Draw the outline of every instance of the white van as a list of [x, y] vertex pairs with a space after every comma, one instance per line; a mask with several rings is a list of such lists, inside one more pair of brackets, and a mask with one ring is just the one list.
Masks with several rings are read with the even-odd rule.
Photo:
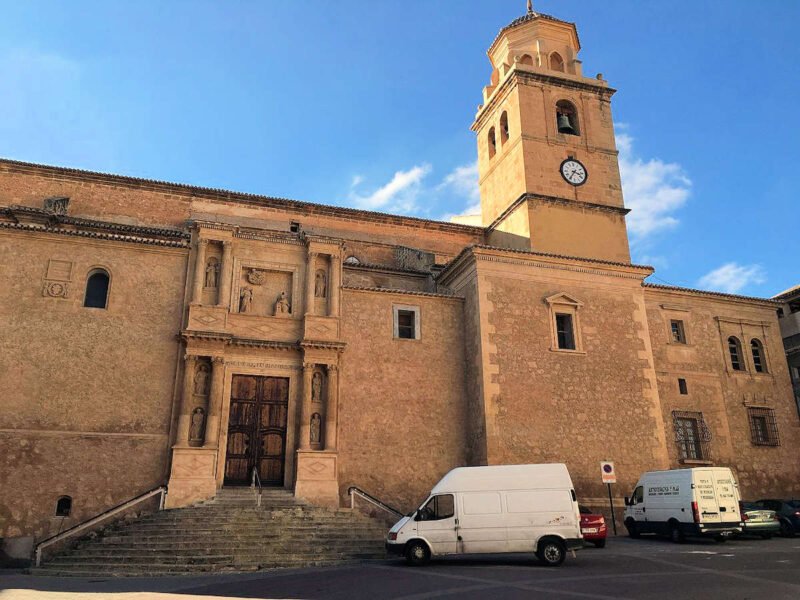
[[741, 532], [743, 526], [739, 509], [740, 498], [737, 484], [730, 469], [722, 467], [702, 467], [648, 472], [641, 476], [630, 498], [625, 498], [626, 509], [624, 521], [630, 536], [634, 538], [645, 532], [667, 535], [675, 542], [682, 542], [687, 535], [713, 537], [721, 542], [728, 536]]
[[405, 556], [410, 565], [426, 564], [432, 557], [461, 554], [490, 553], [535, 552], [543, 563], [555, 567], [563, 562], [567, 551], [583, 547], [578, 505], [569, 473], [564, 464], [457, 467], [445, 475], [418, 509], [396, 523], [389, 532], [386, 547], [389, 553]]

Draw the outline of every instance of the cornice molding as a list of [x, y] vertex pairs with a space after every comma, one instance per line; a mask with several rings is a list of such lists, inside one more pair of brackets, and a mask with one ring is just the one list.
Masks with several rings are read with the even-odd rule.
[[360, 286], [342, 286], [343, 290], [351, 291], [361, 293], [376, 293], [422, 297], [426, 297], [446, 299], [460, 301], [464, 298], [452, 294], [425, 292], [390, 288], [383, 288]]
[[487, 233], [492, 231], [507, 217], [522, 204], [527, 201], [538, 202], [564, 206], [570, 208], [613, 213], [622, 216], [626, 215], [631, 211], [628, 208], [611, 206], [595, 203], [550, 196], [525, 192], [522, 194], [503, 211], [486, 229]]
[[762, 298], [723, 293], [721, 292], [707, 291], [675, 286], [656, 284], [644, 281], [643, 286], [646, 290], [651, 290], [653, 293], [680, 294], [692, 296], [700, 296], [712, 299], [732, 301], [748, 304], [755, 304], [764, 307], [774, 308], [780, 306], [782, 302], [767, 298]]
[[4, 229], [34, 233], [44, 233], [91, 239], [139, 244], [172, 248], [189, 248], [190, 244], [187, 240], [175, 241], [149, 237], [117, 234], [98, 231], [90, 231], [75, 229], [69, 229], [40, 225], [5, 222], [0, 222], [0, 229]]

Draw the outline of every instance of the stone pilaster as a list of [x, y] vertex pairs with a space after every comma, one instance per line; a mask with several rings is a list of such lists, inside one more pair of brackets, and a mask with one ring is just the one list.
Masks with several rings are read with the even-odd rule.
[[329, 309], [329, 316], [338, 318], [340, 309], [340, 293], [341, 271], [341, 256], [335, 255], [330, 255], [330, 281], [329, 292], [330, 296]]
[[202, 296], [205, 277], [205, 268], [206, 252], [209, 240], [200, 238], [197, 243], [197, 247], [193, 286], [192, 304], [202, 304]]
[[230, 296], [232, 277], [233, 264], [232, 257], [232, 241], [224, 241], [223, 246], [222, 263], [220, 272], [220, 276], [217, 305], [223, 307], [230, 307]]
[[339, 394], [338, 389], [338, 367], [335, 365], [328, 365], [328, 371], [327, 392], [325, 418], [325, 434], [324, 438], [326, 450], [331, 451], [336, 450], [338, 403]]
[[302, 390], [303, 396], [302, 401], [300, 431], [300, 441], [299, 446], [300, 450], [310, 450], [311, 446], [310, 441], [310, 423], [312, 411], [311, 409], [312, 397], [312, 381], [315, 365], [311, 363], [304, 363], [303, 368], [303, 386]]
[[179, 416], [176, 438], [174, 441], [176, 446], [187, 446], [188, 442], [191, 417], [191, 413], [193, 408], [194, 377], [196, 372], [197, 356], [186, 354], [184, 358], [184, 374], [181, 409]]
[[317, 252], [309, 252], [307, 257], [306, 274], [305, 305], [305, 315], [313, 315], [314, 311], [315, 273]]
[[205, 441], [204, 446], [218, 448], [221, 417], [221, 411], [223, 403], [224, 377], [225, 366], [223, 357], [213, 357], [211, 364], [211, 381], [208, 416], [206, 424]]

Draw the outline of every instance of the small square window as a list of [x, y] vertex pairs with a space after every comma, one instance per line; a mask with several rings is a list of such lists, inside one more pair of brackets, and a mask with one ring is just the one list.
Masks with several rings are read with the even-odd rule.
[[674, 343], [686, 344], [686, 339], [685, 335], [684, 324], [682, 320], [671, 320], [670, 324], [671, 330], [672, 339]]
[[575, 350], [575, 342], [572, 315], [570, 314], [556, 313], [556, 326], [558, 349]]
[[679, 389], [679, 393], [682, 395], [687, 395], [688, 393], [687, 383], [685, 379], [683, 378], [679, 378], [678, 381]]
[[394, 337], [397, 339], [409, 339], [414, 340], [420, 338], [419, 308], [411, 306], [393, 306], [394, 322]]

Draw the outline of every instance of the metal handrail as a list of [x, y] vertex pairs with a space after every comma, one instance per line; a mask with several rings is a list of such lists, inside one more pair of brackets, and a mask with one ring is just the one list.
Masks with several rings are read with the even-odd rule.
[[94, 525], [99, 522], [117, 514], [139, 503], [156, 495], [160, 494], [159, 507], [159, 511], [164, 509], [165, 497], [167, 490], [167, 486], [160, 486], [109, 509], [62, 532], [56, 535], [46, 539], [36, 545], [35, 550], [35, 566], [40, 566], [42, 555], [42, 550], [46, 547], [56, 543], [74, 535]]
[[253, 489], [256, 496], [256, 504], [259, 508], [261, 506], [262, 496], [263, 487], [257, 470], [257, 467], [253, 467], [252, 471], [251, 484], [251, 488]]
[[384, 503], [363, 490], [355, 486], [351, 486], [347, 491], [351, 498], [351, 509], [355, 509], [355, 497], [358, 496], [369, 502], [375, 506], [398, 517], [403, 517], [404, 514], [392, 507]]

